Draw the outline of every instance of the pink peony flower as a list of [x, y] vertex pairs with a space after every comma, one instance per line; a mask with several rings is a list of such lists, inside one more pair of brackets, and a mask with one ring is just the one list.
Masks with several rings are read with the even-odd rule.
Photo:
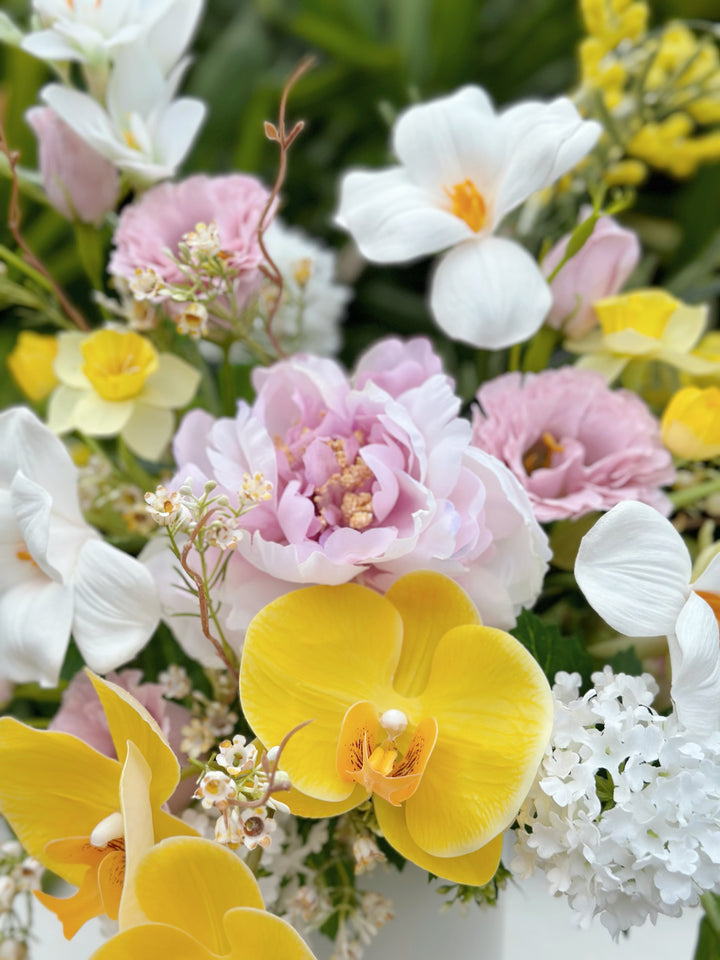
[[[552, 327], [563, 330], [568, 337], [580, 338], [599, 322], [592, 305], [602, 298], [614, 295], [620, 291], [640, 260], [641, 252], [639, 241], [635, 233], [622, 227], [612, 217], [601, 217], [595, 225], [593, 232], [580, 251], [564, 265], [550, 285], [553, 296], [553, 304], [546, 321]], [[549, 251], [541, 266], [546, 277], [550, 275], [564, 256], [571, 235], [567, 234]]]
[[[60, 708], [49, 725], [49, 729], [72, 734], [100, 752], [113, 759], [117, 757], [106, 717], [98, 697], [90, 681], [84, 672], [79, 672], [64, 691]], [[139, 670], [129, 669], [118, 672], [109, 672], [106, 678], [128, 692], [144, 707], [157, 723], [174, 752], [183, 763], [187, 758], [179, 751], [182, 738], [181, 730], [190, 720], [191, 712], [181, 705], [167, 700], [162, 696], [162, 688], [159, 684], [142, 682], [143, 673]], [[181, 781], [170, 802], [171, 807], [176, 813], [188, 805], [194, 789], [194, 781]]]
[[98, 223], [106, 213], [115, 209], [119, 188], [119, 175], [112, 163], [94, 150], [48, 107], [34, 107], [26, 113], [26, 119], [38, 138], [40, 168], [47, 197], [54, 207], [65, 217], [91, 223]]
[[137, 269], [152, 268], [166, 283], [183, 284], [188, 279], [165, 253], [166, 247], [176, 254], [179, 242], [186, 233], [193, 231], [198, 223], [216, 223], [227, 264], [240, 272], [236, 284], [236, 294], [241, 305], [255, 291], [261, 280], [259, 268], [264, 259], [257, 238], [257, 227], [269, 195], [265, 186], [252, 176], [235, 174], [215, 177], [197, 175], [176, 183], [163, 183], [146, 192], [140, 199], [123, 210], [113, 240], [115, 248], [108, 267], [110, 274], [132, 280]]
[[658, 489], [673, 482], [675, 475], [671, 456], [661, 443], [658, 422], [637, 395], [625, 390], [610, 390], [603, 377], [595, 372], [566, 367], [535, 374], [508, 373], [487, 383], [476, 394], [480, 406], [473, 411], [473, 444], [503, 461], [527, 491], [539, 522], [579, 517], [591, 511], [606, 510], [623, 500], [640, 500], [668, 515], [671, 501]]
[[[175, 438], [174, 451], [178, 466], [174, 486], [191, 477], [200, 485], [212, 477], [234, 502], [245, 473], [261, 472], [273, 485], [272, 499], [253, 508], [242, 520], [246, 531], [227, 569], [234, 589], [223, 588], [225, 615], [244, 630], [250, 612], [260, 608], [270, 593], [281, 593], [307, 583], [337, 584], [356, 579], [383, 590], [406, 571], [432, 568], [453, 577], [470, 592], [487, 624], [510, 627], [521, 607], [532, 604], [539, 593], [549, 554], [546, 540], [518, 483], [500, 462], [472, 447], [470, 422], [458, 417], [460, 402], [427, 341], [390, 339], [376, 345], [359, 360], [354, 377], [349, 377], [335, 361], [300, 355], [254, 372], [255, 404], [240, 403], [236, 417], [216, 420], [201, 410], [188, 413]], [[166, 615], [172, 627], [175, 604], [165, 601]], [[257, 574], [244, 582], [249, 569]]]

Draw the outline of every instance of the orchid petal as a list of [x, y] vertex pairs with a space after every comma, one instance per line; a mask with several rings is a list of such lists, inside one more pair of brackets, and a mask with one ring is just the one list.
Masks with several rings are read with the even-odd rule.
[[56, 687], [69, 642], [73, 612], [73, 592], [71, 587], [47, 580], [44, 575], [40, 575], [17, 585], [0, 597], [0, 676], [16, 682], [40, 682], [43, 686]]
[[128, 741], [126, 745], [126, 756], [121, 775], [119, 789], [125, 841], [124, 870], [124, 880], [121, 886], [122, 895], [119, 906], [118, 919], [122, 928], [133, 926], [147, 919], [138, 901], [135, 886], [137, 871], [144, 855], [153, 847], [155, 840], [150, 792], [154, 772], [135, 743]]
[[720, 638], [717, 620], [711, 607], [695, 593], [691, 593], [678, 617], [674, 635], [669, 638], [672, 673], [671, 693], [679, 723], [688, 731], [700, 737], [705, 737], [720, 728]]

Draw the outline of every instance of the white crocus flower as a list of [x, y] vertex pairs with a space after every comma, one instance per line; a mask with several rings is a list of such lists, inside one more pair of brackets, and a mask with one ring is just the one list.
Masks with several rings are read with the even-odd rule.
[[33, 7], [37, 21], [42, 28], [29, 33], [22, 42], [23, 49], [34, 56], [49, 61], [78, 61], [95, 68], [107, 66], [124, 46], [139, 43], [147, 44], [164, 73], [168, 73], [182, 55], [190, 40], [202, 11], [203, 0], [34, 0]]
[[173, 176], [191, 147], [205, 116], [205, 104], [193, 98], [173, 99], [186, 64], [180, 64], [166, 80], [147, 48], [136, 46], [121, 51], [107, 85], [107, 110], [89, 95], [59, 84], [49, 84], [41, 92], [42, 99], [84, 140], [99, 153], [140, 183], [148, 184]]
[[439, 326], [451, 337], [483, 348], [500, 348], [525, 340], [540, 327], [553, 299], [538, 265], [522, 245], [495, 235], [506, 216], [535, 192], [550, 185], [579, 162], [594, 145], [602, 131], [598, 123], [583, 120], [570, 100], [562, 97], [550, 103], [524, 102], [496, 114], [486, 93], [478, 87], [466, 87], [451, 96], [405, 110], [393, 128], [393, 149], [401, 164], [378, 172], [354, 171], [344, 176], [337, 222], [351, 233], [367, 260], [382, 263], [401, 263], [451, 248], [439, 263], [432, 282], [431, 307]]
[[12, 408], [0, 414], [0, 543], [0, 676], [15, 682], [37, 682], [49, 686], [56, 686], [71, 634], [89, 667], [103, 674], [136, 656], [154, 632], [159, 616], [158, 600], [151, 575], [138, 561], [108, 544], [83, 519], [77, 499], [77, 470], [63, 444], [26, 408]]
[[627, 501], [616, 506], [599, 520], [581, 542], [575, 566], [575, 577], [589, 603], [608, 624], [622, 634], [635, 637], [667, 636], [672, 672], [672, 695], [679, 721], [689, 730], [720, 729], [720, 648], [717, 618], [720, 614], [720, 554], [715, 556], [699, 577], [692, 581], [692, 560], [682, 537], [669, 521], [649, 505]]

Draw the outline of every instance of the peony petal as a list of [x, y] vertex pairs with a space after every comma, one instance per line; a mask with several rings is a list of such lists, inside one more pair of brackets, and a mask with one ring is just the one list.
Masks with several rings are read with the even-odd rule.
[[74, 575], [75, 612], [73, 622], [73, 635], [87, 664], [94, 670], [105, 673], [132, 659], [145, 645], [156, 629], [160, 616], [159, 602], [151, 574], [139, 561], [98, 538], [87, 542], [80, 552]]
[[277, 745], [291, 729], [309, 720], [313, 722], [292, 737], [283, 754], [283, 765], [297, 789], [310, 796], [329, 801], [344, 801], [355, 787], [339, 778], [336, 768], [336, 752], [343, 716], [357, 700], [392, 699], [391, 678], [400, 654], [403, 624], [393, 605], [372, 590], [352, 584], [335, 587], [312, 587], [288, 593], [269, 604], [255, 617], [248, 628], [242, 657], [240, 685], [242, 706], [247, 719], [257, 736], [268, 746]]
[[675, 623], [688, 595], [691, 570], [690, 556], [682, 538], [669, 521], [652, 507], [636, 502], [623, 502], [601, 517], [581, 542], [575, 565], [576, 580], [591, 606], [612, 627], [625, 635], [642, 637], [673, 634]]
[[474, 236], [473, 232], [463, 220], [436, 206], [426, 191], [413, 184], [401, 168], [392, 168], [381, 171], [373, 172], [356, 171], [346, 174], [341, 183], [341, 197], [336, 222], [351, 233], [362, 254], [370, 261], [382, 263], [402, 262], [433, 254]]
[[700, 737], [708, 736], [720, 727], [720, 638], [717, 620], [711, 607], [695, 593], [691, 593], [678, 617], [674, 635], [669, 638], [672, 674], [671, 693], [679, 723], [688, 731]]
[[436, 648], [442, 637], [453, 627], [469, 624], [480, 624], [480, 617], [470, 598], [452, 579], [426, 570], [402, 576], [386, 593], [386, 598], [397, 610], [403, 620], [403, 637], [402, 652], [393, 680], [393, 686], [402, 696], [413, 697], [421, 693], [427, 685]]
[[431, 308], [438, 325], [451, 338], [482, 348], [497, 349], [526, 340], [539, 329], [552, 303], [552, 293], [536, 262], [524, 248], [510, 240], [494, 237], [484, 237], [476, 241], [462, 244], [445, 255], [438, 265], [433, 278], [430, 298]]
[[536, 660], [512, 636], [496, 629], [473, 625], [456, 627], [442, 638], [435, 652], [428, 685], [419, 697], [422, 714], [438, 720], [438, 739], [417, 791], [405, 804], [407, 828], [420, 848], [435, 856], [458, 856], [471, 853], [489, 842], [511, 824], [529, 790], [550, 736], [553, 718], [553, 700], [548, 683]]
[[140, 398], [141, 402], [150, 406], [171, 409], [183, 407], [190, 403], [196, 392], [201, 379], [201, 373], [181, 358], [171, 354], [161, 353], [158, 359], [158, 368], [146, 381]]
[[172, 411], [138, 401], [134, 406], [132, 415], [122, 429], [121, 437], [135, 454], [144, 459], [155, 462], [161, 459], [173, 435], [175, 423], [175, 419]]
[[[63, 733], [34, 730], [9, 717], [0, 719], [0, 809], [27, 852], [70, 883], [79, 887], [87, 870], [86, 865], [55, 860], [44, 852], [48, 842], [67, 837], [88, 836], [99, 822], [118, 809], [118, 793], [121, 768], [119, 763], [100, 754], [75, 737]], [[38, 778], [41, 773], [43, 816], [37, 816]]]
[[37, 682], [46, 687], [56, 687], [69, 642], [73, 612], [73, 592], [71, 587], [49, 581], [40, 573], [36, 578], [20, 583], [0, 597], [0, 676], [18, 683]]
[[375, 798], [374, 807], [379, 825], [388, 843], [407, 859], [441, 878], [451, 882], [476, 886], [480, 886], [490, 881], [496, 872], [500, 859], [502, 847], [502, 835], [498, 836], [474, 852], [458, 857], [438, 857], [432, 856], [418, 846], [410, 834], [407, 827], [404, 808], [394, 807], [385, 801]]

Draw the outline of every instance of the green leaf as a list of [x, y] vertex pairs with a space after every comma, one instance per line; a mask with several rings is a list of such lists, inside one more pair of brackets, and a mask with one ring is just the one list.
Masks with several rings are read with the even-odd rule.
[[552, 684], [558, 671], [577, 672], [581, 674], [584, 685], [590, 686], [590, 675], [593, 669], [593, 661], [584, 646], [577, 637], [564, 637], [557, 626], [545, 624], [539, 617], [528, 611], [522, 611], [517, 624], [511, 633], [531, 654], [537, 661], [551, 684]]
[[720, 960], [720, 940], [715, 933], [706, 916], [700, 924], [698, 939], [694, 955], [694, 960]]
[[644, 672], [642, 663], [637, 654], [634, 648], [630, 647], [613, 655], [607, 662], [611, 667], [614, 673], [622, 673], [634, 676], [639, 676]]

